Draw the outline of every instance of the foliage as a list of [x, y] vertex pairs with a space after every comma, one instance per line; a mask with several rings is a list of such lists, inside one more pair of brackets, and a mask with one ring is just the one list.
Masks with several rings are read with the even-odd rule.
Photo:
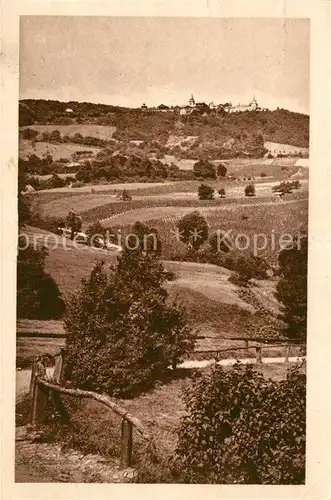
[[17, 262], [17, 316], [21, 318], [40, 319], [55, 319], [60, 317], [64, 311], [64, 303], [62, 299], [57, 285], [51, 276], [45, 272], [44, 268], [47, 251], [45, 248], [39, 249], [34, 249], [31, 245], [25, 248], [26, 242], [22, 236], [19, 240], [19, 248]]
[[194, 211], [185, 215], [178, 221], [177, 226], [179, 233], [181, 241], [190, 246], [195, 250], [198, 250], [203, 243], [207, 240], [208, 236], [208, 225], [205, 219], [198, 211]]
[[214, 197], [214, 189], [211, 187], [207, 185], [203, 184], [201, 184], [198, 189], [198, 196], [200, 200], [212, 200]]
[[124, 201], [131, 201], [132, 199], [132, 197], [128, 191], [129, 190], [124, 189], [122, 193], [122, 195], [121, 199]]
[[220, 197], [224, 198], [226, 195], [225, 189], [224, 188], [220, 188], [218, 192]]
[[248, 184], [245, 188], [245, 196], [255, 196], [256, 192], [255, 194], [255, 188], [254, 184]]
[[219, 163], [217, 167], [217, 176], [220, 177], [225, 177], [227, 173], [227, 169], [225, 164], [223, 163]]
[[92, 271], [88, 279], [84, 280], [78, 293], [72, 298], [65, 321], [67, 333], [68, 358], [72, 366], [72, 381], [75, 386], [117, 396], [130, 397], [138, 391], [147, 389], [164, 376], [169, 366], [178, 362], [183, 354], [192, 350], [194, 345], [194, 339], [187, 326], [184, 311], [175, 303], [167, 304], [167, 293], [163, 285], [167, 278], [167, 274], [153, 252], [143, 251], [140, 247], [135, 250], [125, 248], [116, 266], [107, 271], [103, 263], [98, 263]]
[[96, 222], [88, 226], [88, 227], [85, 232], [88, 238], [88, 243], [89, 245], [98, 247], [103, 246], [101, 243], [101, 239], [104, 240], [106, 235], [106, 228], [103, 227], [99, 221], [96, 221]]
[[132, 228], [132, 233], [138, 237], [140, 247], [143, 251], [147, 251], [153, 253], [158, 256], [161, 256], [162, 250], [162, 246], [160, 237], [157, 230], [155, 228], [151, 228], [145, 224], [139, 221], [136, 221]]
[[218, 229], [210, 236], [209, 240], [209, 244], [213, 252], [223, 252], [228, 253], [232, 248], [232, 244], [229, 238], [226, 237], [226, 233], [225, 233], [219, 229]]
[[[196, 114], [180, 116], [175, 113], [145, 112], [137, 110], [101, 104], [72, 102], [68, 103], [41, 99], [39, 100], [22, 100], [19, 104], [19, 116], [20, 126], [26, 125], [52, 123], [52, 124], [73, 123], [109, 125], [117, 127], [113, 138], [127, 143], [131, 140], [143, 140], [148, 147], [156, 146], [158, 150], [166, 147], [169, 134], [173, 134], [180, 125], [181, 135], [188, 136], [196, 136], [200, 139], [189, 150], [193, 158], [199, 160], [204, 150], [210, 159], [217, 159], [242, 155], [256, 157], [261, 157], [266, 153], [262, 143], [267, 140], [285, 144], [291, 144], [305, 147], [309, 147], [309, 116], [281, 109], [273, 111], [263, 111], [252, 113], [227, 114], [223, 112], [219, 114], [207, 109], [207, 116]], [[69, 116], [65, 111], [69, 106], [74, 112]], [[225, 142], [232, 140], [232, 147], [224, 147]]]
[[258, 279], [267, 279], [267, 271], [269, 267], [267, 263], [264, 259], [253, 254], [249, 252], [232, 251], [224, 257], [223, 262], [223, 266], [233, 271], [238, 275], [236, 279], [243, 285], [247, 285], [251, 279], [255, 278]]
[[193, 167], [194, 174], [196, 178], [209, 179], [216, 179], [216, 169], [215, 165], [206, 160], [200, 160], [194, 164]]
[[287, 193], [291, 193], [293, 189], [294, 190], [299, 189], [299, 188], [301, 185], [299, 181], [297, 180], [293, 180], [295, 181], [284, 181], [277, 185], [273, 186], [272, 190], [273, 192], [277, 192], [279, 191], [285, 194]]
[[204, 376], [198, 376], [184, 394], [186, 413], [182, 418], [178, 431], [179, 438], [177, 452], [179, 458], [177, 466], [183, 482], [194, 483], [239, 484], [303, 484], [305, 477], [305, 417], [306, 377], [299, 369], [295, 369], [287, 374], [286, 379], [278, 382], [266, 379], [251, 366], [237, 364], [229, 372], [217, 366]]
[[282, 250], [279, 255], [278, 259], [280, 279], [277, 285], [276, 292], [276, 296], [283, 306], [284, 319], [287, 325], [287, 335], [291, 338], [305, 338], [307, 325], [307, 290], [308, 238], [298, 236], [293, 246]]
[[71, 230], [71, 239], [74, 239], [75, 235], [81, 230], [82, 226], [82, 217], [78, 215], [73, 211], [75, 210], [70, 210], [68, 215], [66, 219], [66, 226], [70, 228]]

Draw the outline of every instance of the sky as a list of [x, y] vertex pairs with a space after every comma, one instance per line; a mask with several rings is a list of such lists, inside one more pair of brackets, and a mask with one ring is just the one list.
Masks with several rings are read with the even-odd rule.
[[54, 99], [64, 101], [83, 101], [134, 107], [139, 107], [145, 102], [148, 106], [186, 104], [192, 92], [196, 101], [217, 104], [230, 101], [234, 104], [247, 103], [255, 96], [261, 106], [271, 109], [278, 107], [309, 114], [309, 21], [304, 19], [212, 18], [95, 17], [75, 16], [22, 16], [21, 20], [20, 39], [20, 99]]

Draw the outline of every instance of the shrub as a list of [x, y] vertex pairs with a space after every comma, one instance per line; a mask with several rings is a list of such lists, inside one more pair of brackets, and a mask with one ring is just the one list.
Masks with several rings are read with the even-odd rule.
[[223, 163], [219, 163], [217, 167], [217, 175], [220, 177], [225, 177], [227, 173], [227, 169], [225, 164]]
[[264, 178], [265, 177], [268, 175], [264, 172], [261, 172], [260, 175], [260, 177]]
[[96, 222], [88, 226], [87, 230], [86, 228], [86, 232], [88, 239], [88, 243], [89, 245], [98, 247], [102, 246], [100, 242], [100, 238], [104, 239], [106, 234], [106, 229], [103, 227], [99, 221], [96, 221]]
[[241, 282], [242, 285], [248, 284], [250, 280], [254, 278], [259, 279], [264, 279], [268, 278], [267, 271], [269, 267], [266, 261], [262, 258], [249, 253], [240, 252], [232, 251], [225, 255], [220, 265], [221, 265], [233, 271], [239, 275], [238, 278]]
[[207, 223], [205, 219], [198, 211], [194, 211], [183, 216], [179, 221], [177, 225], [181, 241], [192, 247], [193, 249], [198, 250], [203, 243], [207, 240], [208, 236], [208, 227]]
[[220, 197], [223, 198], [225, 198], [226, 194], [226, 193], [224, 188], [220, 188], [218, 192]]
[[44, 248], [39, 250], [29, 246], [24, 250], [25, 243], [22, 239], [20, 242], [17, 261], [17, 316], [22, 318], [37, 319], [57, 319], [63, 314], [65, 306], [58, 288], [52, 277], [44, 271], [45, 263], [45, 259], [48, 251]]
[[208, 179], [216, 179], [216, 169], [214, 164], [206, 160], [200, 160], [193, 165], [193, 169], [195, 177], [199, 178]]
[[140, 245], [136, 251], [125, 248], [116, 266], [107, 271], [103, 262], [97, 264], [87, 280], [83, 280], [81, 288], [71, 301], [65, 321], [67, 334], [68, 359], [72, 367], [72, 381], [75, 386], [116, 396], [129, 397], [152, 386], [157, 380], [161, 380], [167, 371], [169, 365], [176, 365], [183, 354], [192, 350], [194, 346], [194, 338], [187, 327], [184, 311], [174, 302], [168, 305], [167, 300], [168, 295], [163, 285], [168, 276], [153, 252], [143, 252]]
[[207, 185], [203, 184], [201, 184], [198, 189], [198, 196], [200, 200], [210, 200], [214, 198], [214, 189], [211, 187]]
[[27, 129], [23, 129], [22, 134], [23, 139], [28, 140], [34, 140], [38, 136], [38, 132], [36, 130], [29, 128], [25, 128]]
[[177, 449], [177, 472], [183, 482], [193, 483], [240, 484], [304, 484], [305, 476], [305, 426], [306, 376], [297, 369], [288, 372], [286, 379], [278, 382], [267, 380], [251, 366], [237, 364], [229, 372], [217, 366], [206, 375], [197, 377], [184, 394], [186, 410], [178, 430], [179, 439]]
[[255, 196], [256, 194], [255, 192], [255, 188], [254, 184], [248, 184], [245, 188], [245, 196]]
[[125, 188], [122, 193], [121, 199], [124, 201], [131, 201], [132, 199], [132, 197], [129, 192], [128, 192]]

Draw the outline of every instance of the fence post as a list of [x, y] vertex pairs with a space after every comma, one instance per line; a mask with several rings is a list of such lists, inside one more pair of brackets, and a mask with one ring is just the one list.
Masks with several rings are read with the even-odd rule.
[[261, 364], [262, 362], [262, 353], [261, 346], [256, 346], [256, 362], [257, 364]]
[[30, 382], [29, 393], [30, 397], [34, 398], [33, 397], [35, 387], [36, 373], [36, 359], [33, 359], [33, 363], [32, 365]]
[[54, 374], [53, 379], [54, 377], [54, 382], [59, 385], [62, 385], [64, 377], [65, 359], [65, 348], [61, 347], [60, 349], [60, 353], [56, 356], [55, 363]]
[[290, 351], [290, 344], [287, 344], [286, 347], [286, 353], [285, 362], [288, 363], [289, 363]]
[[245, 346], [248, 351], [249, 345], [249, 341], [247, 340], [245, 340]]
[[37, 426], [43, 422], [48, 401], [48, 395], [49, 391], [48, 388], [42, 386], [36, 377], [35, 384], [35, 388], [33, 396], [32, 417], [32, 425]]
[[132, 423], [123, 418], [121, 429], [121, 450], [120, 465], [120, 469], [124, 469], [130, 467], [131, 463], [132, 455]]

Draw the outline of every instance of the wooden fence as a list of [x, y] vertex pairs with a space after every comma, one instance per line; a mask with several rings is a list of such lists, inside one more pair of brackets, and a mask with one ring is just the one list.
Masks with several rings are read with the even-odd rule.
[[120, 468], [124, 469], [131, 466], [132, 462], [133, 434], [133, 428], [135, 428], [146, 442], [149, 450], [151, 454], [155, 454], [155, 449], [152, 436], [139, 420], [109, 398], [108, 396], [84, 390], [68, 388], [63, 385], [66, 365], [65, 360], [65, 349], [61, 348], [60, 352], [54, 356], [55, 363], [53, 375], [47, 376], [46, 369], [42, 357], [36, 358], [33, 364], [30, 385], [30, 394], [32, 401], [32, 410], [31, 419], [33, 427], [38, 427], [44, 422], [48, 405], [52, 402], [56, 407], [63, 406], [60, 397], [61, 394], [78, 398], [85, 398], [92, 399], [100, 403], [121, 417], [121, 443]]
[[[194, 353], [206, 354], [210, 354], [215, 355], [215, 360], [217, 361], [225, 358], [222, 358], [222, 353], [237, 351], [246, 351], [254, 349], [255, 351], [255, 359], [257, 364], [262, 364], [262, 354], [263, 350], [267, 350], [277, 348], [283, 348], [285, 352], [284, 351], [284, 356], [279, 356], [284, 358], [284, 362], [288, 363], [291, 356], [291, 347], [297, 347], [304, 348], [306, 344], [302, 344], [294, 343], [296, 344], [288, 343], [284, 344], [280, 343], [275, 344], [255, 345], [249, 345], [250, 340], [245, 340], [245, 346], [239, 347], [229, 347], [222, 349], [195, 349]], [[235, 358], [240, 359], [241, 358]]]
[[[37, 427], [44, 422], [48, 405], [52, 402], [55, 407], [63, 408], [60, 395], [65, 395], [77, 398], [85, 398], [92, 399], [100, 403], [121, 417], [122, 421], [121, 426], [121, 445], [120, 468], [129, 468], [132, 462], [133, 427], [137, 430], [148, 445], [150, 452], [155, 455], [155, 449], [152, 437], [140, 421], [105, 395], [83, 390], [69, 388], [64, 385], [68, 366], [66, 362], [66, 352], [65, 348], [61, 348], [59, 353], [50, 357], [54, 359], [54, 369], [51, 376], [47, 376], [47, 372], [44, 360], [48, 355], [39, 357], [35, 359], [32, 367], [30, 386], [30, 394], [32, 401], [32, 413], [31, 418], [33, 426]], [[222, 353], [228, 351], [243, 351], [249, 349], [255, 349], [255, 356], [256, 364], [263, 364], [262, 353], [263, 349], [268, 349], [276, 347], [286, 347], [284, 361], [288, 364], [291, 352], [291, 346], [296, 344], [288, 344], [261, 345], [249, 346], [249, 340], [245, 339], [245, 346], [214, 350], [196, 351], [197, 352], [210, 353], [215, 354], [215, 361], [219, 360]]]

